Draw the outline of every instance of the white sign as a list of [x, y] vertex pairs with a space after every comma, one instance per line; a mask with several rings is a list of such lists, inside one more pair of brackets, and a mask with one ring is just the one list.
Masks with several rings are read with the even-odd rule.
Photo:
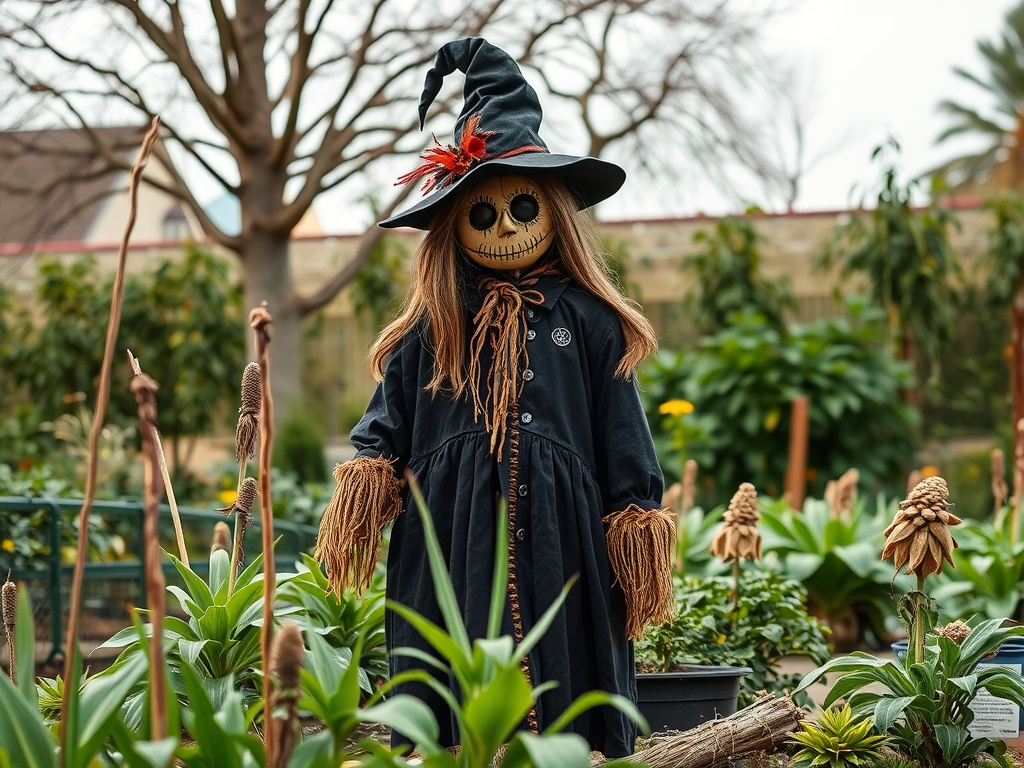
[[[980, 688], [970, 707], [976, 717], [969, 727], [970, 736], [975, 737], [1001, 739], [1017, 739], [1020, 734], [1020, 707], [1015, 703], [993, 696], [984, 688]], [[1022, 664], [1004, 664], [978, 663], [977, 672], [992, 667], [1001, 667], [1016, 672], [1019, 676], [1022, 671]]]

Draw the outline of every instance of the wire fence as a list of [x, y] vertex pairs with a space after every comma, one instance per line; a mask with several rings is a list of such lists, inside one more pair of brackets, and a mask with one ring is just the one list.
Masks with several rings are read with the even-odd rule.
[[[87, 664], [89, 653], [122, 628], [131, 624], [131, 610], [145, 607], [145, 555], [142, 537], [144, 512], [143, 502], [95, 501], [90, 516], [90, 558], [84, 566], [82, 609], [79, 638]], [[64, 645], [75, 556], [73, 547], [82, 500], [32, 497], [0, 497], [0, 517], [14, 523], [16, 517], [33, 517], [32, 533], [39, 550], [30, 558], [15, 563], [10, 577], [24, 584], [31, 599], [36, 630], [36, 660], [46, 665], [59, 663], [66, 651]], [[216, 522], [230, 520], [218, 512], [178, 507], [192, 572], [205, 576], [209, 570], [209, 554]], [[275, 560], [279, 573], [291, 570], [300, 553], [312, 551], [317, 532], [316, 527], [275, 519]], [[160, 535], [163, 550], [177, 557], [178, 551], [167, 505], [162, 505]], [[260, 551], [261, 543], [258, 515], [245, 534], [245, 550], [252, 553]], [[164, 572], [169, 584], [182, 584], [173, 562], [164, 557]], [[174, 598], [168, 598], [168, 610], [176, 609]]]

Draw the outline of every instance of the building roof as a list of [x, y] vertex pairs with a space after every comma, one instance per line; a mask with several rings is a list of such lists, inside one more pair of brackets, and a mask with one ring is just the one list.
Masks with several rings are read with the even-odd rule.
[[106, 128], [0, 132], [0, 243], [26, 243], [60, 241], [83, 242], [103, 205], [105, 197], [115, 190], [123, 171], [109, 170], [110, 164], [102, 155], [108, 152], [129, 162], [138, 149], [144, 134], [143, 127], [113, 127]]

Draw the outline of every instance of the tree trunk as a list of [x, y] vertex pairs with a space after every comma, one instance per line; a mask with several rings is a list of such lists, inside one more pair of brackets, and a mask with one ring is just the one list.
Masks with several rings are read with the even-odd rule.
[[1018, 291], [1014, 296], [1011, 302], [1011, 380], [1012, 402], [1012, 433], [1016, 434], [1016, 426], [1024, 414], [1024, 291]]
[[254, 231], [245, 238], [242, 248], [244, 303], [246, 311], [247, 353], [250, 359], [255, 359], [254, 337], [248, 325], [248, 312], [265, 301], [273, 320], [270, 350], [270, 374], [271, 392], [275, 402], [276, 421], [286, 418], [290, 408], [298, 403], [302, 396], [301, 359], [301, 318], [294, 296], [289, 257], [289, 237]]

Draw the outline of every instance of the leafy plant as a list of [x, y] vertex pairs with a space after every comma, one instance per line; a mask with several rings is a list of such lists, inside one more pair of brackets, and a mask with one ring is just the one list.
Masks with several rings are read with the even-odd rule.
[[[15, 641], [18, 685], [14, 685], [5, 675], [0, 674], [0, 765], [33, 768], [57, 768], [58, 754], [51, 731], [39, 709], [34, 673], [34, 639], [31, 608], [24, 590], [20, 590], [18, 602]], [[67, 710], [62, 714], [67, 732], [66, 751], [61, 757], [61, 764], [67, 768], [86, 768], [94, 765], [118, 721], [119, 710], [132, 687], [145, 677], [148, 667], [147, 659], [140, 655], [117, 666], [116, 674], [86, 678], [82, 676], [79, 652], [76, 646], [73, 652], [75, 674]]]
[[304, 404], [295, 404], [290, 408], [278, 431], [276, 451], [273, 459], [275, 467], [294, 476], [299, 483], [323, 483], [328, 477], [327, 464], [324, 452], [324, 440], [321, 434], [321, 425]]
[[881, 642], [888, 637], [887, 619], [894, 615], [891, 602], [893, 584], [910, 587], [906, 576], [893, 577], [891, 570], [878, 556], [884, 541], [883, 533], [892, 517], [890, 507], [880, 493], [871, 512], [861, 496], [855, 503], [849, 517], [833, 517], [826, 502], [807, 498], [802, 513], [791, 509], [782, 499], [762, 501], [761, 531], [766, 558], [777, 563], [780, 573], [801, 583], [807, 591], [810, 611], [828, 621], [833, 631], [833, 640], [839, 647], [846, 648], [859, 644], [868, 631]]
[[340, 597], [331, 589], [326, 576], [315, 559], [302, 553], [300, 562], [296, 564], [298, 573], [279, 587], [276, 594], [279, 605], [292, 605], [302, 609], [290, 617], [310, 638], [313, 633], [323, 638], [332, 649], [346, 651], [345, 656], [351, 658], [357, 647], [361, 649], [357, 664], [360, 688], [369, 695], [389, 672], [385, 647], [384, 626], [384, 569], [378, 569], [368, 589], [360, 595], [349, 589]]
[[[969, 705], [983, 688], [993, 696], [1024, 706], [1024, 682], [1019, 673], [999, 666], [977, 667], [978, 663], [994, 652], [1009, 638], [1024, 636], [1024, 626], [1003, 626], [1003, 619], [988, 619], [977, 625], [960, 646], [948, 637], [930, 635], [923, 659], [914, 659], [910, 652], [904, 660], [881, 659], [862, 651], [833, 659], [806, 676], [797, 690], [802, 691], [828, 673], [838, 673], [836, 681], [826, 696], [824, 707], [846, 698], [855, 714], [870, 716], [876, 731], [888, 735], [892, 748], [924, 765], [940, 768], [964, 768], [984, 753], [989, 753], [1002, 767], [1011, 768], [1012, 763], [1005, 754], [1005, 744], [999, 740], [971, 736], [969, 728], [975, 716]], [[934, 608], [926, 608], [917, 612], [916, 620], [934, 624]]]
[[1021, 618], [1024, 595], [1024, 542], [1013, 530], [1014, 519], [1005, 506], [992, 521], [964, 520], [955, 533], [959, 548], [952, 553], [956, 571], [945, 571], [937, 577], [938, 581], [932, 593], [946, 615], [952, 619], [966, 619], [974, 616], [989, 618], [1004, 617]]
[[[262, 669], [260, 638], [263, 604], [262, 555], [257, 556], [238, 576], [232, 589], [227, 582], [230, 565], [228, 552], [221, 550], [211, 554], [209, 580], [205, 581], [172, 555], [164, 553], [173, 563], [184, 583], [184, 587], [168, 585], [167, 590], [176, 598], [187, 620], [168, 615], [164, 620], [164, 637], [167, 645], [166, 658], [172, 688], [176, 691], [183, 706], [189, 703], [188, 688], [182, 675], [184, 667], [194, 668], [217, 705], [223, 703], [230, 691], [240, 687], [247, 706], [260, 699], [259, 679]], [[146, 644], [133, 628], [126, 628], [113, 636], [99, 647], [124, 647], [117, 660], [122, 662], [145, 653]], [[144, 688], [136, 688], [129, 699], [126, 722], [134, 727], [138, 724], [145, 695]], [[292, 605], [275, 608], [275, 617], [281, 618], [299, 610]], [[339, 653], [339, 663], [348, 662]]]
[[843, 277], [857, 275], [866, 279], [868, 293], [875, 304], [889, 313], [892, 336], [898, 342], [899, 356], [915, 367], [919, 349], [925, 359], [933, 357], [941, 344], [953, 335], [953, 280], [962, 278], [962, 271], [949, 239], [949, 229], [959, 225], [950, 212], [937, 204], [923, 210], [915, 208], [911, 199], [917, 181], [900, 184], [895, 156], [901, 151], [898, 142], [891, 139], [873, 150], [871, 157], [882, 165], [882, 177], [872, 210], [864, 214], [856, 213], [840, 228], [823, 256], [822, 264], [827, 266], [839, 262]]
[[[784, 656], [805, 655], [821, 665], [830, 655], [825, 629], [808, 614], [805, 606], [806, 592], [798, 582], [783, 578], [768, 570], [749, 568], [741, 572], [738, 608], [732, 608], [733, 581], [730, 577], [676, 579], [677, 613], [672, 622], [648, 627], [642, 639], [635, 644], [637, 667], [646, 671], [671, 671], [690, 664], [751, 667], [752, 673], [741, 680], [741, 704], [751, 703], [759, 691], [766, 690], [787, 696], [799, 682], [798, 676], [780, 674], [778, 663]], [[806, 694], [796, 698], [801, 705], [811, 704]]]
[[755, 313], [764, 317], [771, 328], [781, 331], [785, 328], [783, 310], [795, 308], [795, 300], [791, 291], [788, 277], [768, 278], [761, 273], [763, 237], [759, 235], [751, 219], [747, 217], [726, 216], [718, 220], [712, 231], [700, 230], [694, 234], [694, 243], [702, 249], [682, 259], [681, 270], [694, 281], [684, 300], [687, 309], [692, 312], [697, 327], [706, 332], [715, 332], [728, 327], [735, 313]]
[[867, 765], [881, 757], [881, 748], [887, 740], [885, 736], [873, 732], [871, 720], [863, 717], [855, 717], [848, 704], [841, 707], [831, 707], [824, 710], [814, 723], [805, 722], [801, 723], [802, 730], [796, 732], [790, 737], [800, 748], [792, 755], [794, 768], [815, 768], [820, 765], [829, 768], [854, 768]]
[[700, 435], [688, 438], [688, 452], [714, 479], [716, 489], [733, 488], [746, 481], [771, 494], [776, 494], [786, 470], [791, 402], [799, 394], [809, 397], [809, 449], [812, 492], [820, 494], [825, 480], [857, 466], [866, 485], [903, 482], [906, 457], [914, 453], [916, 413], [900, 399], [900, 391], [911, 382], [908, 366], [891, 359], [881, 343], [878, 327], [883, 315], [873, 308], [850, 302], [848, 319], [823, 320], [806, 326], [794, 326], [785, 337], [762, 318], [750, 315], [737, 317], [733, 326], [701, 341], [698, 351], [676, 354], [664, 352], [640, 371], [645, 408], [664, 470], [672, 476], [676, 462], [669, 427], [657, 410], [661, 403], [678, 397], [692, 402], [696, 410], [689, 418]]

